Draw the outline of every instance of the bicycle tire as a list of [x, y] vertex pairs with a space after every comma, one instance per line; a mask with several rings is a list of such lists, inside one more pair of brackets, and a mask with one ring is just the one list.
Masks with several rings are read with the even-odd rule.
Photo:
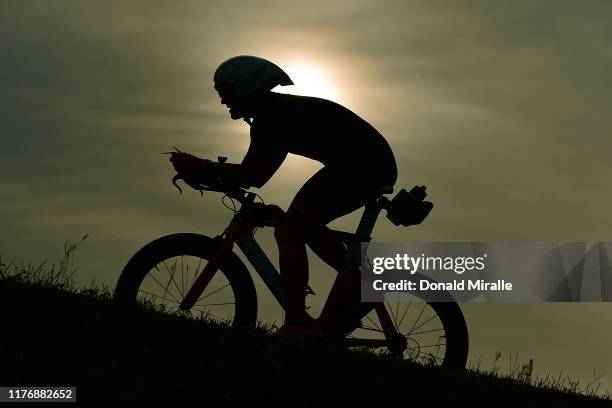
[[453, 302], [430, 302], [429, 304], [436, 312], [444, 327], [446, 335], [446, 350], [442, 366], [449, 368], [460, 369], [465, 368], [467, 361], [469, 349], [469, 336], [467, 327], [464, 316], [458, 304]]
[[[465, 368], [467, 361], [469, 349], [469, 335], [464, 316], [458, 304], [454, 301], [438, 302], [428, 300], [428, 296], [419, 291], [415, 291], [410, 294], [424, 302], [424, 307], [429, 306], [435, 314], [433, 317], [437, 317], [441, 324], [444, 332], [440, 338], [444, 338], [444, 356], [439, 365], [447, 368], [460, 369]], [[407, 339], [411, 339], [411, 333], [402, 333], [399, 326], [403, 323], [403, 319], [397, 322], [399, 316], [393, 316], [393, 306], [385, 302], [385, 306], [392, 319], [398, 333], [405, 335]], [[443, 298], [452, 299], [451, 293], [441, 291], [437, 293], [438, 299]], [[412, 329], [417, 325], [418, 321], [412, 325]], [[428, 278], [421, 276], [422, 280]], [[413, 343], [419, 345], [417, 340]], [[373, 319], [369, 319], [371, 323]], [[399, 304], [397, 306], [399, 310]]]
[[[202, 235], [190, 233], [179, 233], [161, 237], [147, 244], [133, 255], [124, 268], [117, 283], [114, 294], [114, 299], [118, 301], [136, 303], [140, 286], [147, 275], [159, 264], [172, 257], [189, 256], [200, 258], [208, 261], [218, 242], [216, 239]], [[255, 328], [257, 316], [257, 297], [255, 288], [252, 278], [244, 264], [234, 252], [229, 252], [223, 260], [217, 273], [222, 273], [230, 284], [235, 302], [235, 309], [231, 323], [233, 327]]]

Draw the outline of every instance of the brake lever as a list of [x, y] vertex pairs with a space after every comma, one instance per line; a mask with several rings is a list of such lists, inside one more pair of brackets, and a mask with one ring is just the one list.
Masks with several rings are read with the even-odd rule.
[[172, 184], [179, 190], [179, 194], [183, 195], [182, 194], [182, 190], [180, 186], [177, 183], [178, 180], [182, 180], [183, 178], [178, 174], [176, 174], [172, 179]]
[[175, 187], [179, 190], [179, 194], [183, 195], [182, 194], [182, 190], [178, 184], [177, 181], [181, 180], [188, 185], [194, 189], [200, 191], [202, 197], [203, 195], [203, 191], [205, 190], [210, 191], [209, 189], [205, 188], [204, 188], [198, 183], [191, 182], [182, 176], [178, 174], [177, 174], [172, 178], [172, 182]]
[[[203, 190], [209, 190], [200, 186], [199, 183], [191, 182], [182, 176], [177, 173], [172, 179], [172, 184], [179, 190], [179, 194], [183, 195], [182, 194], [182, 188], [178, 185], [177, 181], [181, 180], [194, 189], [199, 191], [203, 197]], [[169, 151], [171, 152], [163, 152], [163, 154], [168, 154], [172, 155], [183, 152], [174, 145], [173, 146], [175, 152]]]

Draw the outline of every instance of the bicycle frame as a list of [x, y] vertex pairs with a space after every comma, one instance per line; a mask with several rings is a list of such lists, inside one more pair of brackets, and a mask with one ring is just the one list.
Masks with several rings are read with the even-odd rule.
[[[218, 269], [226, 253], [232, 250], [235, 242], [239, 247], [279, 304], [284, 309], [285, 303], [280, 274], [255, 239], [253, 232], [254, 228], [257, 224], [256, 216], [248, 211], [253, 204], [255, 194], [247, 193], [241, 209], [237, 211], [223, 235], [216, 237], [220, 243], [215, 249], [208, 263], [185, 296], [179, 307], [184, 310], [190, 309], [211, 280]], [[329, 304], [333, 304], [334, 300], [351, 282], [343, 278], [348, 276], [347, 272], [359, 267], [362, 253], [362, 245], [371, 242], [371, 234], [381, 210], [387, 208], [389, 201], [385, 196], [381, 196], [366, 205], [355, 234], [334, 230], [324, 227], [326, 232], [342, 240], [347, 246], [347, 258], [339, 272], [317, 324], [321, 327], [325, 325], [325, 315]], [[387, 340], [359, 339], [345, 339], [348, 345], [376, 347], [388, 345], [390, 340], [396, 338], [397, 332], [383, 303], [376, 303], [374, 308], [376, 311]]]
[[[258, 244], [253, 234], [250, 234], [236, 242], [238, 246], [244, 254], [280, 305], [284, 308], [284, 298], [280, 281], [280, 274], [268, 257]], [[345, 271], [354, 266], [356, 261], [360, 259], [362, 242], [369, 242], [371, 239], [369, 235], [373, 228], [381, 208], [374, 205], [366, 206], [366, 207], [358, 228], [357, 233], [353, 234], [341, 231], [327, 229], [329, 233], [341, 239], [347, 244], [348, 252], [348, 258], [339, 273], [339, 277]]]

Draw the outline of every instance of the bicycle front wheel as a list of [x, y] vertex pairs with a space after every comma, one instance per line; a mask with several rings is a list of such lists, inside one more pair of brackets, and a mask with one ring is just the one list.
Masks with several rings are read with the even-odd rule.
[[[114, 296], [116, 300], [129, 302], [144, 301], [168, 312], [177, 312], [184, 297], [208, 262], [217, 244], [216, 239], [196, 234], [182, 233], [162, 237], [148, 244], [137, 252], [129, 261], [122, 272], [117, 284]], [[188, 313], [195, 317], [231, 326], [255, 327], [257, 315], [257, 301], [255, 288], [252, 279], [245, 266], [235, 253], [231, 252], [223, 260], [220, 267], [209, 284]]]

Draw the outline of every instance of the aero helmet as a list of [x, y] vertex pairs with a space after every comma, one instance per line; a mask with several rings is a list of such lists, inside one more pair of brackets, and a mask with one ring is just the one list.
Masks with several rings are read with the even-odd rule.
[[214, 76], [214, 83], [215, 89], [221, 93], [228, 92], [234, 96], [242, 98], [256, 95], [262, 92], [271, 90], [278, 85], [285, 86], [294, 84], [287, 74], [280, 68], [276, 65], [262, 58], [251, 56], [236, 56], [225, 61], [216, 69]]

